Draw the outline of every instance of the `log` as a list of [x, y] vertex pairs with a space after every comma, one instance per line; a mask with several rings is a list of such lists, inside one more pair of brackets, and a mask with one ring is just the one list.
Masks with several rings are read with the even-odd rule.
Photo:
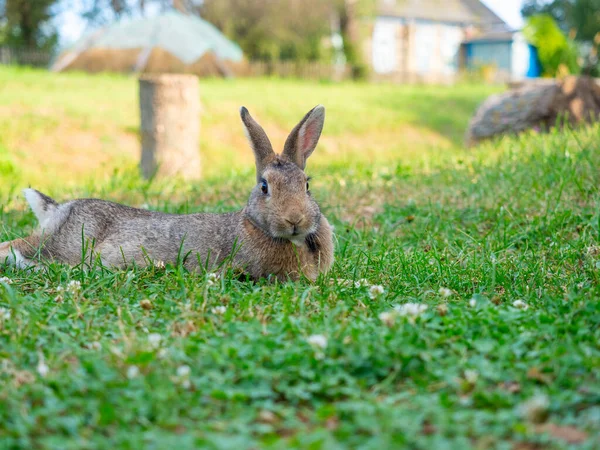
[[584, 123], [590, 123], [600, 120], [600, 87], [594, 79], [586, 77], [569, 77], [563, 80], [554, 80], [523, 84], [514, 89], [504, 93], [490, 96], [479, 108], [471, 120], [465, 136], [466, 146], [472, 146], [481, 141], [505, 134], [517, 134], [529, 129], [534, 129], [545, 132], [556, 125], [567, 124], [574, 126]]
[[144, 177], [149, 178], [154, 176], [163, 177], [181, 176], [186, 179], [198, 179], [201, 174], [201, 164], [199, 148], [200, 126], [200, 107], [198, 79], [193, 75], [159, 74], [161, 75], [145, 75], [139, 78], [139, 100], [141, 120], [140, 130], [142, 147], [140, 168]]

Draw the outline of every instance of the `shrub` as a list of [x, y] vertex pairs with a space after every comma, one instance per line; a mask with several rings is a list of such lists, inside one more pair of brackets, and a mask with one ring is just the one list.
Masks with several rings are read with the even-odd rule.
[[538, 52], [541, 64], [543, 68], [543, 75], [551, 77], [566, 74], [578, 74], [581, 70], [578, 60], [578, 51], [573, 41], [562, 32], [552, 17], [548, 15], [538, 15], [529, 18], [524, 29], [524, 34], [527, 40], [538, 48]]

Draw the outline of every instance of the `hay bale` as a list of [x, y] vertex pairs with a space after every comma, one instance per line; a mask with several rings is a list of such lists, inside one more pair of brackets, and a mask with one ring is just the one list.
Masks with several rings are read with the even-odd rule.
[[[177, 74], [192, 74], [202, 77], [215, 77], [237, 75], [247, 72], [247, 61], [235, 62], [227, 60], [219, 60], [212, 52], [208, 52], [191, 64], [186, 64], [178, 58], [167, 51], [160, 48], [153, 48], [141, 73], [148, 74], [170, 73]], [[110, 49], [90, 48], [80, 54], [63, 69], [85, 71], [93, 73], [104, 72], [131, 73], [137, 65], [139, 55], [144, 51], [140, 48], [132, 49]]]

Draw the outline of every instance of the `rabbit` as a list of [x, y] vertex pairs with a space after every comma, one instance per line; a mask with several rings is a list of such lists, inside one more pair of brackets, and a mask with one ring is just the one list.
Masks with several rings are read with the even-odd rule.
[[75, 265], [99, 258], [105, 267], [145, 266], [162, 262], [176, 263], [179, 259], [189, 270], [215, 270], [227, 259], [235, 270], [240, 270], [252, 279], [274, 278], [281, 281], [305, 278], [314, 282], [319, 274], [327, 272], [333, 264], [334, 250], [332, 228], [321, 212], [309, 189], [308, 178], [304, 171], [307, 159], [313, 153], [322, 131], [325, 115], [325, 107], [318, 105], [306, 114], [288, 136], [282, 154], [276, 154], [264, 130], [251, 116], [244, 106], [239, 110], [246, 135], [255, 157], [256, 181], [246, 206], [240, 211], [222, 214], [205, 213], [178, 215], [138, 209], [98, 199], [80, 199], [60, 204], [35, 189], [24, 189], [24, 195], [41, 226], [32, 235], [0, 244], [0, 261], [21, 267], [38, 266], [45, 260]]

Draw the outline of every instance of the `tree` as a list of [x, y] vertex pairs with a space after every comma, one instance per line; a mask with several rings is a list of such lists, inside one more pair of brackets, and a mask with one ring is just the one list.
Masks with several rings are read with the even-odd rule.
[[580, 72], [580, 68], [577, 59], [577, 50], [572, 42], [560, 29], [553, 18], [548, 15], [542, 14], [529, 18], [524, 29], [524, 34], [527, 40], [537, 47], [540, 60], [544, 71], [544, 75], [553, 77], [565, 73], [575, 74]]
[[3, 23], [3, 31], [0, 31], [0, 36], [4, 35], [3, 42], [13, 47], [31, 49], [52, 50], [55, 46], [57, 42], [57, 33], [51, 23], [54, 11], [53, 7], [57, 2], [57, 0], [3, 0], [0, 9], [1, 14], [0, 18]]
[[528, 0], [524, 5], [522, 9], [522, 13], [524, 17], [529, 17], [541, 14], [545, 14], [551, 16], [565, 33], [574, 33], [574, 39], [582, 41], [592, 42], [596, 35], [600, 30], [600, 0], [553, 0], [549, 2], [545, 0]]
[[234, 40], [239, 43], [248, 58], [260, 60], [318, 60], [324, 57], [325, 50], [322, 44], [323, 38], [328, 36], [330, 31], [331, 2], [319, 0], [205, 0], [199, 8], [200, 15]]
[[144, 15], [147, 9], [152, 5], [157, 6], [161, 9], [167, 9], [172, 7], [181, 11], [186, 12], [192, 11], [191, 0], [79, 0], [79, 4], [83, 6], [83, 11], [82, 16], [91, 27], [103, 26], [125, 17]]
[[596, 76], [600, 75], [600, 62], [598, 56], [600, 52], [600, 0], [553, 0], [549, 2], [542, 0], [530, 0], [525, 3], [521, 13], [526, 17], [533, 17], [540, 14], [548, 15], [554, 19], [562, 31], [580, 43], [579, 52], [583, 61], [581, 65], [584, 73]]

